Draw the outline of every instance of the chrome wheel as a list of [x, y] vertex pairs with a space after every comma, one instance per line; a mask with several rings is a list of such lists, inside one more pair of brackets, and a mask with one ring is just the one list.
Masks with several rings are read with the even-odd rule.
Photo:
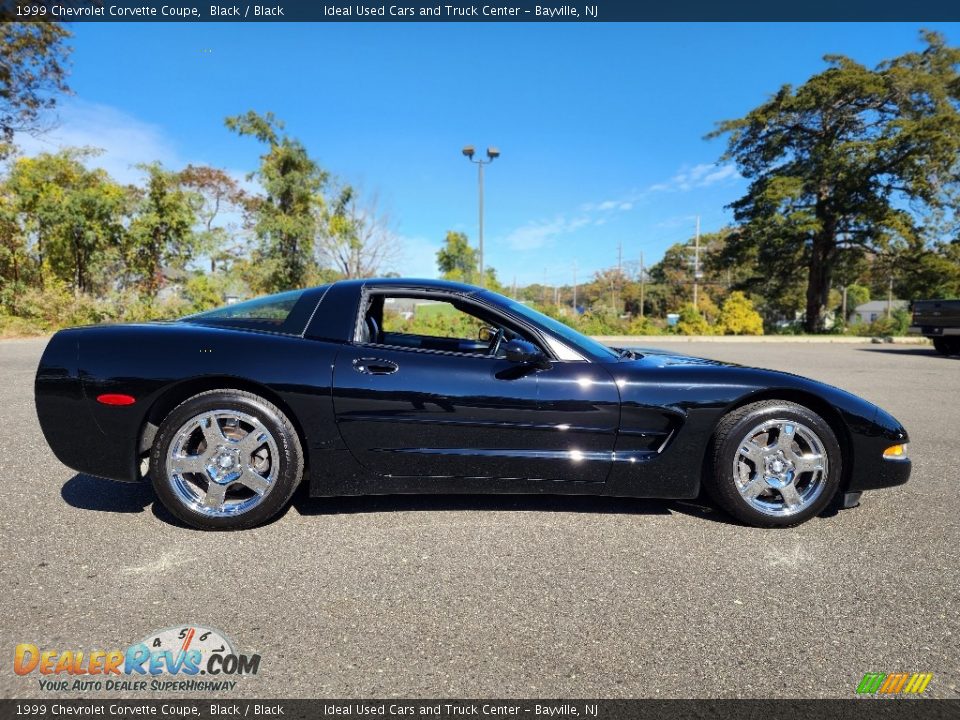
[[195, 416], [181, 426], [176, 433], [166, 456], [167, 478], [177, 499], [194, 511], [212, 517], [234, 516], [246, 512], [260, 504], [273, 488], [279, 473], [279, 454], [276, 441], [263, 422], [249, 414], [234, 410], [212, 410]]
[[790, 516], [801, 512], [821, 496], [828, 477], [828, 458], [822, 440], [812, 429], [794, 420], [773, 419], [756, 426], [741, 441], [733, 463], [734, 477], [740, 494], [755, 510], [770, 516]]

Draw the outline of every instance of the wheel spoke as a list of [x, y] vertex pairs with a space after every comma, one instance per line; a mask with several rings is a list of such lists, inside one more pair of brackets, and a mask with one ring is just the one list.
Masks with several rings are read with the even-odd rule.
[[777, 441], [777, 445], [778, 449], [789, 450], [793, 444], [796, 427], [793, 424], [785, 423], [780, 426]]
[[763, 454], [762, 449], [757, 443], [752, 440], [747, 440], [742, 443], [739, 451], [742, 456], [750, 460], [754, 465], [757, 470], [762, 470], [761, 466], [763, 461]]
[[221, 510], [224, 503], [227, 486], [210, 481], [203, 502], [203, 506], [216, 510]]
[[814, 472], [823, 470], [823, 456], [820, 454], [803, 455], [798, 457], [795, 463], [795, 470], [797, 474], [813, 471]]
[[257, 473], [249, 467], [245, 467], [237, 481], [262, 496], [266, 490], [270, 487], [270, 482], [265, 478]]
[[208, 449], [213, 448], [228, 441], [223, 433], [216, 416], [212, 414], [203, 418], [200, 423], [201, 429], [207, 444]]
[[270, 438], [269, 434], [263, 427], [256, 427], [243, 438], [239, 441], [239, 448], [245, 459], [247, 459]]
[[755, 498], [766, 489], [769, 487], [765, 477], [762, 473], [757, 473], [753, 479], [748, 484], [742, 488], [741, 492], [744, 497], [751, 498]]
[[803, 503], [803, 502], [794, 484], [790, 484], [778, 489], [781, 495], [787, 508], [792, 511], [798, 509]]
[[208, 476], [206, 455], [190, 455], [188, 456], [180, 456], [171, 458], [170, 463], [172, 471], [182, 474], [187, 473], [199, 473]]

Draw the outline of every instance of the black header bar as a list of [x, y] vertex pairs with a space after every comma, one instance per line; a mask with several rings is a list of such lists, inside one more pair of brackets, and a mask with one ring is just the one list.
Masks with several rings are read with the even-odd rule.
[[960, 3], [955, 0], [805, 0], [798, 2], [778, 2], [774, 0], [735, 0], [729, 3], [710, 0], [673, 0], [656, 2], [640, 0], [587, 0], [578, 4], [523, 0], [492, 0], [479, 2], [407, 0], [263, 0], [256, 3], [177, 0], [0, 0], [3, 19], [80, 22], [503, 22], [579, 23], [661, 21], [960, 21]]

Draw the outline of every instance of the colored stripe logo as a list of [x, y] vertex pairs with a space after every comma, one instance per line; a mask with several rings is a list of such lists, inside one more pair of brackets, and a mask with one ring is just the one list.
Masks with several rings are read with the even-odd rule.
[[856, 690], [857, 694], [920, 694], [924, 692], [933, 678], [933, 673], [865, 673]]

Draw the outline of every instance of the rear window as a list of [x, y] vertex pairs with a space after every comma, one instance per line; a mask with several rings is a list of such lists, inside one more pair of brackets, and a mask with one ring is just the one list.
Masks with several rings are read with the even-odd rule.
[[182, 318], [185, 322], [270, 331], [288, 334], [298, 334], [302, 333], [313, 309], [305, 296], [306, 290], [295, 290], [228, 305], [220, 308]]

